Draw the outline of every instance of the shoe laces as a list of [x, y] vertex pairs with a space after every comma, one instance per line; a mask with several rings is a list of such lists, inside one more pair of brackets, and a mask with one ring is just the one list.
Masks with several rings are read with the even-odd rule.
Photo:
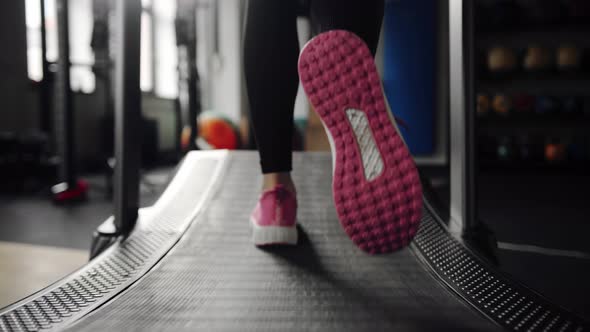
[[283, 220], [283, 207], [284, 203], [288, 198], [289, 192], [284, 186], [280, 185], [274, 189], [275, 200], [276, 202], [276, 212], [275, 210], [277, 222]]
[[275, 195], [277, 203], [282, 204], [288, 197], [288, 190], [282, 186], [277, 186], [275, 189]]
[[394, 115], [395, 116], [393, 116], [396, 122], [403, 128], [407, 130], [409, 130], [409, 128], [408, 124], [404, 120], [399, 117]]

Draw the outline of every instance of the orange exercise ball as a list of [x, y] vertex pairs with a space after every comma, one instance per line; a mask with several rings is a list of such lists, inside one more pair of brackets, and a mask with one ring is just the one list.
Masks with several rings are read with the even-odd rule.
[[218, 114], [211, 112], [206, 112], [199, 116], [198, 123], [199, 137], [214, 149], [235, 149], [239, 148], [239, 136], [236, 128], [230, 120]]

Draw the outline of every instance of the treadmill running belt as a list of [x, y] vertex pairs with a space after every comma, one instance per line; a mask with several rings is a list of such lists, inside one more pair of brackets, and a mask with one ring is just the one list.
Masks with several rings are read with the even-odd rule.
[[390, 255], [370, 256], [357, 249], [341, 229], [333, 207], [331, 192], [331, 169], [330, 156], [326, 154], [296, 154], [294, 160], [294, 177], [298, 185], [300, 236], [300, 245], [290, 248], [258, 249], [251, 244], [248, 216], [258, 197], [260, 178], [257, 154], [235, 153], [230, 155], [228, 167], [217, 192], [180, 241], [145, 277], [110, 302], [71, 327], [71, 331], [91, 331], [202, 330], [269, 331], [285, 330], [308, 331], [354, 331], [495, 330], [502, 329], [458, 297], [436, 277], [417, 255], [415, 245]]
[[118, 241], [78, 271], [18, 302], [0, 310], [0, 331], [55, 331], [67, 328], [72, 331], [224, 330], [245, 331], [307, 330], [322, 331], [433, 330], [440, 331], [455, 330], [572, 331], [590, 330], [587, 322], [499, 272], [449, 233], [440, 217], [425, 198], [425, 208], [419, 231], [410, 248], [388, 255], [370, 256], [355, 247], [342, 230], [336, 217], [331, 195], [331, 157], [327, 154], [295, 153], [294, 164], [299, 200], [300, 244], [296, 247], [257, 250], [251, 243], [248, 217], [258, 197], [260, 177], [256, 152], [211, 152], [192, 152], [185, 158], [174, 179], [154, 206], [141, 210], [137, 226], [127, 239]]

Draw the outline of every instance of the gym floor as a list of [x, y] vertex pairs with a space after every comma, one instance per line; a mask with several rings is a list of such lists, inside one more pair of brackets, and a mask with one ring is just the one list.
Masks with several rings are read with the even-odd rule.
[[[478, 181], [481, 189], [479, 196], [481, 220], [492, 230], [498, 242], [497, 258], [501, 269], [526, 285], [538, 291], [560, 304], [573, 309], [585, 317], [590, 319], [590, 301], [585, 294], [590, 294], [590, 241], [586, 241], [590, 233], [590, 224], [587, 217], [589, 210], [585, 189], [590, 186], [590, 177], [577, 175], [513, 174], [482, 173]], [[73, 206], [56, 206], [47, 199], [46, 190], [35, 195], [9, 196], [0, 194], [0, 213], [3, 217], [0, 227], [0, 307], [7, 305], [56, 280], [87, 262], [91, 234], [98, 225], [111, 215], [112, 207], [110, 200], [106, 196], [105, 179], [98, 174], [84, 177], [92, 184], [88, 201]], [[160, 196], [173, 172], [173, 167], [151, 171], [143, 175], [141, 194], [142, 207], [150, 205]], [[448, 171], [440, 168], [429, 168], [423, 170], [431, 179], [443, 203], [448, 203]], [[325, 150], [320, 139], [317, 147], [307, 147], [312, 150]], [[322, 136], [319, 130], [315, 135]]]
[[[586, 318], [590, 318], [590, 284], [586, 281], [590, 280], [590, 225], [587, 189], [590, 185], [590, 176], [577, 174], [568, 175], [547, 173], [527, 174], [520, 171], [500, 172], [481, 172], [478, 178], [479, 194], [478, 200], [480, 220], [485, 223], [493, 233], [498, 243], [497, 257], [499, 268], [527, 286], [536, 290], [561, 305], [574, 310]], [[444, 205], [449, 203], [449, 188], [447, 179], [439, 174], [449, 174], [445, 171], [429, 169], [426, 174], [436, 174], [435, 188]]]
[[590, 286], [588, 282], [590, 278], [590, 224], [588, 216], [590, 212], [587, 190], [590, 186], [590, 176], [573, 175], [539, 174], [528, 175], [522, 174], [503, 175], [493, 174], [481, 175], [480, 196], [481, 217], [490, 227], [499, 241], [499, 253], [500, 267], [530, 287], [538, 290], [558, 303], [574, 309], [587, 318], [590, 318]]
[[[102, 175], [88, 175], [82, 177], [91, 184], [87, 201], [67, 206], [57, 206], [49, 200], [48, 188], [41, 189], [35, 194], [28, 193], [17, 195], [0, 194], [0, 215], [3, 219], [0, 223], [0, 308], [10, 304], [58, 280], [87, 262], [90, 243], [93, 231], [113, 213], [111, 199], [107, 197], [106, 178]], [[142, 206], [150, 206], [156, 201], [165, 188], [174, 170], [174, 166], [152, 170], [142, 175], [141, 189], [140, 193]]]

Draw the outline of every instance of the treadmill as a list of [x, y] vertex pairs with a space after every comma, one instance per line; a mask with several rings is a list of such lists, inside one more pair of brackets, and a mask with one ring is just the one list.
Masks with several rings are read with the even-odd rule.
[[[263, 249], [251, 245], [248, 216], [257, 199], [257, 191], [261, 176], [258, 171], [258, 157], [255, 152], [199, 151], [189, 153], [181, 163], [166, 190], [152, 207], [138, 209], [138, 143], [128, 129], [140, 112], [139, 74], [131, 59], [138, 54], [140, 0], [117, 1], [121, 33], [118, 71], [116, 173], [116, 209], [114, 215], [96, 230], [92, 260], [82, 268], [52, 285], [0, 311], [0, 331], [325, 331], [579, 331], [590, 330], [588, 322], [500, 272], [465, 241], [466, 235], [473, 234], [474, 221], [467, 216], [471, 209], [469, 148], [464, 144], [450, 154], [454, 163], [452, 174], [452, 200], [449, 214], [433, 205], [427, 182], [423, 181], [425, 190], [423, 215], [418, 233], [410, 246], [393, 254], [370, 256], [356, 248], [340, 227], [332, 201], [331, 188], [331, 156], [326, 153], [295, 153], [293, 176], [298, 184], [299, 208], [299, 246]], [[452, 121], [458, 127], [452, 139], [464, 142], [470, 126], [463, 108], [453, 108]], [[451, 74], [463, 84], [462, 60], [451, 57]], [[451, 88], [452, 105], [460, 104], [470, 97], [460, 88]], [[465, 9], [463, 1], [451, 0], [450, 5]], [[451, 38], [451, 43], [461, 42], [460, 33]]]

